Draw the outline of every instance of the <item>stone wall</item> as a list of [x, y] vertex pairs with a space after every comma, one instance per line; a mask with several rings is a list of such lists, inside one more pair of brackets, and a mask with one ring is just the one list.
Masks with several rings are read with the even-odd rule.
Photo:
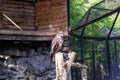
[[55, 78], [55, 67], [54, 63], [50, 61], [50, 53], [49, 55], [50, 47], [50, 42], [27, 42], [11, 41], [1, 41], [0, 44], [0, 80], [54, 80]]

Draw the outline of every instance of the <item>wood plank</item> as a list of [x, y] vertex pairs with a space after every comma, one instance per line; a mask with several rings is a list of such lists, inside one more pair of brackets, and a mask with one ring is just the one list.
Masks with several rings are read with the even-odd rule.
[[[46, 26], [43, 24], [44, 25], [38, 24], [37, 23], [38, 29], [46, 29], [53, 28], [62, 27], [63, 29], [62, 25], [63, 27], [64, 25], [64, 29], [67, 25], [67, 22], [62, 23], [52, 24], [52, 23], [47, 25], [46, 23]], [[48, 26], [47, 28], [45, 27]], [[66, 25], [66, 26], [65, 27], [65, 25]]]
[[[44, 14], [39, 12], [36, 14], [38, 17], [39, 18], [51, 17], [62, 16], [67, 16], [66, 10], [65, 12], [61, 12], [60, 14], [60, 11], [57, 11], [55, 12], [44, 13]], [[55, 15], [56, 14], [58, 15]]]
[[[15, 17], [13, 18], [13, 17], [11, 17], [14, 21], [16, 21], [16, 23], [34, 23], [35, 21], [34, 21], [34, 18], [30, 18], [30, 19], [15, 18]], [[3, 20], [3, 22], [2, 23], [9, 23], [9, 21], [3, 18], [2, 20]], [[5, 22], [4, 21], [5, 21]]]
[[30, 7], [35, 5], [33, 4], [34, 5], [30, 5], [18, 4], [11, 4], [7, 2], [7, 3], [0, 4], [4, 7], [8, 7], [15, 8], [21, 8], [30, 9], [34, 10], [34, 7]]
[[[18, 12], [20, 13], [9, 11], [11, 12], [6, 11], [2, 11], [3, 13], [15, 15], [19, 15], [30, 16], [34, 16], [34, 13], [31, 13], [25, 12], [26, 13], [22, 12]], [[24, 13], [24, 14], [23, 15], [23, 13]]]
[[59, 19], [54, 20], [56, 19], [48, 19], [42, 20], [44, 19], [40, 19], [36, 22], [38, 22], [38, 24], [43, 25], [49, 25], [62, 23], [67, 23], [67, 19], [61, 18], [62, 19], [57, 18]]
[[46, 2], [48, 3], [46, 5], [44, 0], [43, 3], [41, 2], [36, 3], [36, 11], [35, 9], [36, 13], [36, 16], [38, 16], [36, 19], [37, 24], [38, 28], [38, 30], [47, 31], [51, 30], [52, 31], [56, 31], [56, 32], [60, 30], [62, 30], [66, 32], [68, 31], [67, 24], [67, 5], [66, 7], [67, 2], [66, 4], [67, 1], [60, 2], [62, 1], [60, 0], [50, 0], [52, 1], [47, 0]]
[[13, 4], [19, 5], [21, 5], [26, 6], [24, 5], [29, 6], [33, 6], [35, 4], [33, 3], [26, 2], [18, 1], [6, 0], [8, 1], [4, 1], [4, 4], [8, 4], [13, 5], [11, 4], [15, 5]]
[[[34, 21], [35, 18], [34, 17], [35, 13], [34, 15], [35, 11], [34, 13], [35, 6], [34, 8], [34, 3], [30, 4], [32, 3], [23, 2], [15, 1], [6, 1], [8, 2], [4, 2], [1, 6], [2, 6], [2, 10], [4, 10], [2, 12], [6, 14], [20, 26], [25, 30], [34, 30], [35, 26], [34, 28], [35, 19]], [[4, 18], [2, 20], [2, 25], [4, 26], [0, 27], [0, 29], [3, 29], [8, 30], [8, 29], [12, 30], [16, 30], [14, 26], [7, 20]]]
[[3, 11], [7, 11], [10, 12], [8, 11], [15, 12], [20, 12], [33, 13], [35, 11], [33, 10], [21, 8], [15, 8], [6, 7], [2, 8]]
[[0, 40], [16, 40], [29, 41], [50, 41], [54, 38], [52, 37], [45, 37], [47, 36], [43, 37], [38, 36], [40, 37], [32, 36], [12, 36], [4, 35], [0, 35]]
[[[35, 23], [29, 23], [25, 22], [27, 23], [24, 22], [20, 23], [16, 22], [16, 24], [18, 24], [20, 26], [28, 26], [26, 27], [32, 26], [33, 28], [34, 24]], [[11, 26], [12, 25], [13, 27], [13, 24], [9, 22], [5, 22], [3, 23], [2, 21], [2, 25], [4, 25], [8, 26], [6, 25]]]

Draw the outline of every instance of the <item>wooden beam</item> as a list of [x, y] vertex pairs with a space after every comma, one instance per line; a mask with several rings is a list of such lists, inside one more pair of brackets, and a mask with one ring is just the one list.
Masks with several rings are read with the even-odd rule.
[[[53, 32], [49, 31], [51, 32], [45, 31], [47, 32], [39, 31], [24, 31], [10, 30], [0, 30], [0, 35], [10, 35], [23, 36], [42, 36], [46, 37], [44, 36], [48, 37], [46, 36], [51, 37], [52, 35], [52, 37], [56, 35], [56, 32]], [[68, 33], [66, 32], [64, 32], [64, 36], [68, 36]]]
[[54, 38], [52, 37], [43, 37], [29, 36], [14, 36], [4, 35], [0, 35], [0, 40], [11, 40], [24, 41], [50, 41]]

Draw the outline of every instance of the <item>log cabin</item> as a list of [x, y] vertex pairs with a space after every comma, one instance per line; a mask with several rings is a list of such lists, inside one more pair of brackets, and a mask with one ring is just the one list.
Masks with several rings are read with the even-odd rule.
[[68, 25], [69, 27], [68, 20], [69, 22], [68, 15], [68, 0], [0, 0], [0, 40], [9, 40], [30, 41], [51, 41], [57, 32], [62, 31], [64, 32], [65, 40], [65, 46], [68, 45]]
[[[46, 40], [51, 40], [54, 35], [59, 31], [63, 31], [65, 36], [68, 36], [68, 15], [67, 0], [0, 0], [0, 39], [5, 40], [39, 40], [37, 41]], [[8, 18], [10, 18], [12, 21], [22, 29], [22, 31], [15, 26]], [[7, 19], [4, 15], [4, 14], [8, 17]]]

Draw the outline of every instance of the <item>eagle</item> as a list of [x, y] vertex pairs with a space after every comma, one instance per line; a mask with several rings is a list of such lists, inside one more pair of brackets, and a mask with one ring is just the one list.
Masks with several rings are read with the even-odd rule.
[[55, 54], [55, 53], [60, 52], [61, 52], [63, 43], [63, 31], [59, 31], [53, 39], [51, 43], [51, 51], [50, 49], [51, 60], [54, 60]]

